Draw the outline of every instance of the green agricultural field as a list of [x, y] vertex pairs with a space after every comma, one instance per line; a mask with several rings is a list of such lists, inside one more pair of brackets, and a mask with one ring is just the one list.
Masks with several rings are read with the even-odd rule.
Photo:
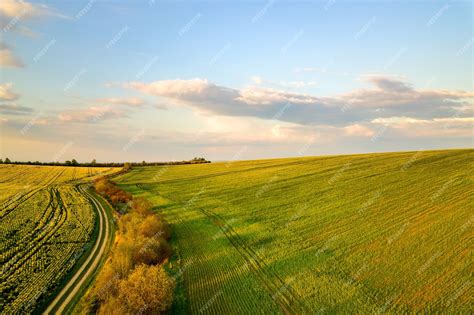
[[90, 180], [99, 175], [113, 173], [115, 169], [105, 168], [0, 165], [0, 262], [2, 270], [0, 276], [0, 312], [6, 314], [32, 312], [42, 298], [55, 289], [61, 280], [85, 250], [92, 236], [95, 223], [95, 214], [87, 198], [81, 194], [76, 184]]
[[474, 150], [450, 150], [339, 156], [310, 157], [162, 167], [138, 167], [114, 179], [126, 190], [149, 199], [173, 226], [173, 239], [176, 257], [172, 262], [171, 270], [178, 282], [177, 298], [173, 310], [177, 313], [249, 314], [292, 313], [319, 313], [430, 312], [471, 313], [473, 309], [472, 286], [472, 270], [474, 189], [473, 182]]

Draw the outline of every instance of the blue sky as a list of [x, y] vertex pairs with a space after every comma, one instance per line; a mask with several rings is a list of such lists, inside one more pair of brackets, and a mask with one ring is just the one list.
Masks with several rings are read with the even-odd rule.
[[472, 147], [473, 54], [472, 1], [242, 1], [60, 1], [31, 1], [5, 0], [0, 5], [1, 47], [0, 106], [2, 139], [1, 156], [24, 160], [62, 160], [74, 157], [85, 161], [94, 158], [105, 161], [186, 159], [201, 155], [214, 160], [247, 159], [272, 157], [465, 147]]

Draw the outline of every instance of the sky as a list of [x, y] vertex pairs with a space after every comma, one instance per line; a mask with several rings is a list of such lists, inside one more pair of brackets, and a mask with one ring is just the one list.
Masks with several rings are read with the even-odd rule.
[[199, 155], [213, 161], [393, 151], [402, 151], [473, 147], [473, 43], [473, 6], [471, 1], [291, 1], [277, 0], [255, 1], [104, 1], [96, 0], [36, 1], [2, 0], [0, 6], [0, 157], [26, 161], [62, 161], [75, 158], [79, 161], [161, 161], [189, 159]]

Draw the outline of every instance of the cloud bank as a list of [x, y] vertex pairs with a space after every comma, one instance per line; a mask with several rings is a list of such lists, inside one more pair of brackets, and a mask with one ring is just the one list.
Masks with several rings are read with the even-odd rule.
[[450, 117], [457, 112], [464, 117], [473, 114], [464, 109], [472, 107], [473, 92], [428, 89], [424, 90], [416, 89], [401, 78], [377, 75], [368, 75], [361, 78], [371, 86], [335, 96], [317, 96], [290, 92], [257, 86], [251, 86], [240, 89], [231, 88], [214, 84], [204, 79], [178, 80], [165, 80], [148, 83], [140, 82], [129, 82], [121, 84], [122, 87], [169, 100], [179, 105], [190, 107], [202, 113], [215, 115], [253, 117], [276, 120], [303, 125], [313, 126], [322, 124], [326, 125], [343, 126], [354, 123], [369, 123], [377, 118], [405, 116], [420, 120]]

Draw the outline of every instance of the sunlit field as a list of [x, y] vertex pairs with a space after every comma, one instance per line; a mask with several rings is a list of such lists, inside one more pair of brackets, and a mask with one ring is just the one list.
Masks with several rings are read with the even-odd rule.
[[0, 314], [139, 315], [201, 314], [210, 315], [349, 315], [450, 314], [474, 315], [473, 283], [474, 259], [474, 144], [473, 25], [474, 1], [406, 0], [389, 1], [345, 0], [188, 0], [172, 1], [150, 0], [0, 0]]
[[117, 177], [113, 180], [134, 195], [147, 197], [172, 225], [174, 256], [170, 271], [178, 281], [178, 292], [173, 308], [174, 313], [301, 313], [328, 312], [351, 313], [436, 311], [467, 314], [472, 311], [472, 271], [473, 175], [474, 150], [449, 150], [263, 160], [161, 167], [136, 167], [130, 172]]
[[66, 274], [87, 249], [91, 240], [95, 224], [96, 216], [88, 199], [82, 194], [77, 185], [102, 175], [110, 174], [118, 169], [108, 168], [94, 168], [80, 167], [0, 165], [0, 202], [2, 206], [0, 213], [0, 259], [2, 270], [0, 277], [0, 310], [6, 314], [29, 312], [33, 310], [56, 289]]

